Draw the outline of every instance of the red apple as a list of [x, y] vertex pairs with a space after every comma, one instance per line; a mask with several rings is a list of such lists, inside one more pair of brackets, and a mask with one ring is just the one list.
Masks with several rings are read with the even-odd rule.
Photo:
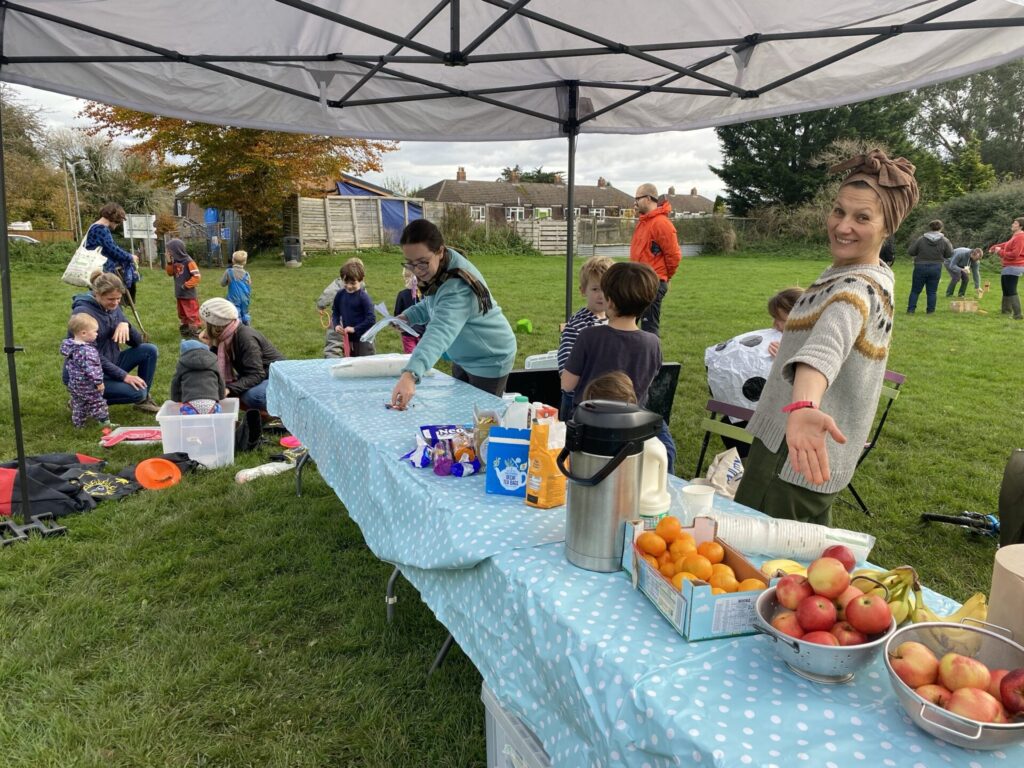
[[839, 621], [830, 629], [830, 633], [836, 637], [840, 645], [844, 646], [859, 645], [867, 642], [868, 638], [865, 634], [856, 629], [846, 621]]
[[1000, 686], [1002, 678], [1008, 674], [1009, 670], [1001, 669], [990, 670], [990, 683], [986, 690], [995, 698], [1001, 701], [1001, 695]]
[[937, 679], [939, 664], [939, 660], [929, 648], [920, 642], [909, 641], [900, 644], [889, 657], [890, 664], [894, 672], [905, 684], [914, 689], [934, 684]]
[[856, 565], [856, 558], [850, 549], [843, 545], [834, 545], [829, 547], [822, 553], [822, 557], [830, 557], [839, 560], [844, 566], [848, 572], [852, 572]]
[[864, 595], [863, 591], [851, 584], [848, 588], [834, 600], [837, 608], [837, 617], [840, 621], [845, 620], [845, 608], [847, 604], [851, 599]]
[[822, 557], [812, 562], [808, 568], [807, 578], [815, 594], [832, 599], [843, 593], [850, 584], [850, 575], [843, 563], [833, 557]]
[[949, 690], [937, 684], [926, 684], [915, 689], [916, 694], [927, 701], [940, 707], [945, 707], [952, 694]]
[[836, 637], [829, 632], [819, 630], [810, 632], [804, 635], [802, 641], [818, 644], [834, 646], [839, 646], [840, 644]]
[[846, 620], [857, 629], [868, 635], [881, 633], [889, 629], [892, 619], [891, 608], [881, 596], [873, 594], [868, 594], [854, 598], [847, 603], [844, 611]]
[[770, 624], [779, 631], [785, 634], [793, 637], [799, 639], [803, 637], [805, 633], [798, 621], [795, 613], [791, 610], [783, 610], [776, 614]]
[[1002, 677], [1000, 684], [1000, 698], [1003, 705], [1012, 716], [1024, 711], [1024, 667], [1013, 670]]
[[796, 610], [796, 617], [801, 627], [807, 632], [821, 631], [827, 633], [836, 622], [836, 612], [834, 604], [828, 599], [819, 595], [811, 595], [801, 600]]
[[813, 594], [813, 590], [805, 576], [798, 574], [789, 574], [780, 579], [776, 586], [776, 599], [779, 604], [790, 610], [795, 610], [802, 599]]
[[953, 691], [946, 706], [946, 710], [978, 722], [994, 722], [1002, 716], [1002, 705], [985, 690], [972, 687], [965, 687]]
[[954, 653], [948, 653], [940, 659], [938, 675], [938, 682], [949, 690], [954, 692], [962, 688], [976, 688], [986, 692], [991, 680], [991, 674], [988, 668], [981, 662], [973, 658]]

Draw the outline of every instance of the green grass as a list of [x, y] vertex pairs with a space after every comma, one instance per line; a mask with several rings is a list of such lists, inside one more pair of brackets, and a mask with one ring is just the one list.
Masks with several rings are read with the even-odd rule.
[[[382, 594], [390, 568], [373, 558], [333, 493], [312, 470], [306, 473], [304, 497], [296, 500], [290, 473], [238, 487], [232, 480], [236, 468], [261, 463], [267, 451], [238, 457], [237, 466], [194, 475], [173, 489], [101, 504], [93, 513], [65, 519], [71, 535], [0, 549], [0, 751], [7, 766], [483, 766], [485, 756], [478, 674], [458, 651], [429, 682], [424, 673], [446, 633], [410, 587], [402, 582], [396, 621], [386, 624]], [[855, 477], [874, 517], [838, 503], [835, 523], [878, 536], [873, 559], [885, 565], [914, 564], [929, 586], [960, 599], [989, 586], [995, 544], [948, 527], [918, 523], [920, 512], [995, 511], [1002, 470], [1010, 450], [1019, 444], [1022, 409], [1019, 354], [1024, 328], [998, 314], [998, 289], [984, 299], [989, 315], [951, 315], [943, 298], [935, 316], [897, 314], [890, 367], [909, 376], [878, 447]], [[707, 257], [685, 261], [666, 299], [663, 326], [664, 358], [684, 364], [671, 425], [679, 447], [678, 474], [692, 473], [701, 436], [697, 431], [707, 394], [702, 360], [705, 346], [768, 323], [765, 299], [784, 285], [809, 284], [827, 262], [800, 256]], [[16, 265], [13, 271], [16, 341], [27, 349], [17, 358], [28, 453], [74, 450], [105, 456], [115, 470], [156, 450], [97, 447], [98, 432], [73, 430], [59, 379], [59, 346], [73, 289], [59, 282], [60, 265]], [[344, 257], [315, 255], [294, 271], [271, 259], [253, 262], [253, 321], [290, 357], [319, 356], [323, 336], [313, 303]], [[519, 358], [556, 347], [564, 299], [563, 259], [490, 254], [474, 256], [510, 320], [531, 318], [534, 334], [520, 336]], [[176, 356], [177, 328], [170, 278], [146, 271], [138, 302], [148, 329], [163, 353], [155, 385], [158, 401], [166, 393]], [[401, 285], [398, 252], [364, 254], [372, 297], [390, 304]], [[5, 366], [0, 383], [0, 457], [15, 455]], [[111, 416], [121, 423], [146, 423], [146, 415], [118, 406]], [[217, 270], [205, 270], [202, 296], [220, 295]], [[379, 351], [398, 351], [398, 337], [387, 333], [379, 337]], [[897, 267], [898, 294], [904, 297], [910, 268]]]

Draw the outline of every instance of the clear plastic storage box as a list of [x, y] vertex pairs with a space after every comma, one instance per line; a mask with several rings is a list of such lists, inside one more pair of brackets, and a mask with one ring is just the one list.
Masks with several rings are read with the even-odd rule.
[[491, 690], [484, 684], [481, 691], [481, 698], [485, 707], [485, 721], [487, 753], [487, 768], [551, 768], [552, 763], [535, 735], [515, 716], [502, 707]]
[[185, 452], [192, 459], [209, 468], [231, 465], [234, 459], [235, 425], [239, 410], [239, 399], [227, 398], [221, 401], [222, 413], [203, 415], [181, 415], [178, 411], [180, 403], [165, 400], [156, 417], [161, 427], [164, 453]]

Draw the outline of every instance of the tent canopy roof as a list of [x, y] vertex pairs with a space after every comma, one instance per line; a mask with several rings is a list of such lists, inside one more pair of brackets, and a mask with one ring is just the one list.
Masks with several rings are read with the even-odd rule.
[[398, 140], [500, 140], [548, 138], [572, 133], [640, 133], [701, 128], [843, 104], [935, 83], [996, 66], [1024, 55], [1024, 8], [1019, 0], [910, 1], [808, 0], [645, 0], [643, 4], [586, 0], [385, 0], [350, 2], [338, 0], [22, 0], [3, 3], [0, 79], [98, 101], [191, 120], [255, 128]]

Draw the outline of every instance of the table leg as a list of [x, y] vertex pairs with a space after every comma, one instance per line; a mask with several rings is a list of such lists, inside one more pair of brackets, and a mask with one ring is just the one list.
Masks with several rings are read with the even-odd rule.
[[394, 613], [394, 607], [398, 600], [395, 594], [395, 585], [400, 574], [400, 569], [396, 566], [393, 571], [388, 580], [386, 590], [386, 603], [387, 621], [391, 623]]
[[295, 469], [296, 475], [296, 493], [299, 498], [302, 494], [302, 473], [305, 465], [309, 459], [309, 453], [307, 451], [298, 458]]
[[455, 641], [453, 635], [449, 633], [444, 642], [428, 672], [428, 678], [441, 666]]

